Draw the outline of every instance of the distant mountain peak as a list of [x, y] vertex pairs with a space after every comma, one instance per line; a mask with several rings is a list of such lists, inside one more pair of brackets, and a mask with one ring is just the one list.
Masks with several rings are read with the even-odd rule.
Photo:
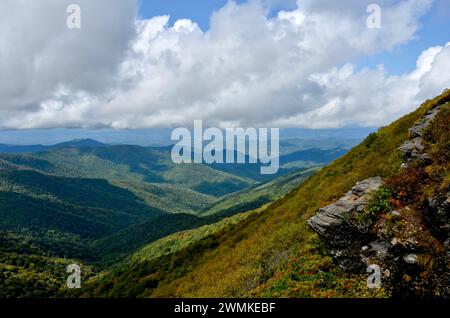
[[53, 146], [58, 148], [61, 147], [104, 147], [108, 146], [108, 145], [93, 139], [88, 138], [86, 139], [75, 139], [65, 142], [59, 143]]

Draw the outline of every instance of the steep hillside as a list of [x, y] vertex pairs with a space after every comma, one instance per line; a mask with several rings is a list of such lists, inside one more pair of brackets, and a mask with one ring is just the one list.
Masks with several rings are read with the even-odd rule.
[[100, 250], [107, 256], [103, 261], [109, 264], [127, 255], [131, 251], [165, 236], [164, 233], [172, 233], [183, 230], [196, 228], [203, 225], [212, 224], [225, 218], [260, 208], [266, 204], [285, 195], [308, 178], [318, 171], [319, 167], [306, 170], [294, 172], [288, 175], [277, 178], [274, 180], [241, 192], [227, 196], [204, 210], [197, 213], [198, 217], [192, 215], [180, 214], [169, 216], [165, 215], [157, 218], [152, 218], [143, 222], [139, 223], [117, 232], [103, 239], [96, 241], [94, 245], [96, 249]]
[[274, 180], [253, 186], [249, 189], [226, 196], [208, 207], [198, 214], [201, 215], [225, 214], [230, 215], [237, 212], [246, 212], [260, 207], [265, 204], [275, 201], [295, 188], [309, 177], [318, 171], [321, 167], [315, 167], [308, 169], [303, 169], [289, 173]]
[[38, 245], [50, 255], [75, 258], [91, 261], [98, 260], [98, 251], [90, 246], [93, 241], [102, 238], [122, 229], [149, 219], [161, 218], [172, 215], [161, 210], [150, 207], [141, 199], [127, 190], [111, 185], [107, 181], [99, 179], [67, 178], [44, 174], [15, 166], [0, 168], [0, 234], [12, 233], [28, 241], [32, 241]]
[[[172, 214], [148, 205], [144, 200], [124, 188], [113, 185], [102, 179], [71, 178], [45, 174], [19, 166], [11, 164], [0, 169], [0, 232], [7, 233], [24, 234], [41, 245], [46, 245], [49, 252], [55, 252], [55, 256], [62, 257], [69, 256], [88, 261], [98, 261], [100, 256], [105, 257], [111, 254], [117, 255], [126, 254], [143, 245], [170, 234], [184, 229], [193, 228], [219, 220], [222, 216], [218, 215], [215, 219], [202, 219], [187, 213]], [[65, 252], [61, 246], [68, 247]], [[56, 234], [52, 236], [49, 232]]]
[[[369, 292], [366, 286], [366, 276], [355, 272], [346, 273], [334, 264], [325, 247], [306, 222], [317, 210], [333, 203], [360, 181], [377, 176], [385, 179], [392, 178], [400, 172], [404, 154], [398, 149], [410, 138], [408, 130], [426, 115], [429, 110], [450, 101], [450, 90], [440, 96], [423, 104], [419, 109], [371, 135], [362, 143], [344, 156], [321, 170], [289, 195], [273, 203], [260, 213], [251, 215], [241, 222], [218, 231], [176, 252], [161, 256], [157, 259], [141, 257], [104, 277], [95, 279], [93, 285], [84, 288], [84, 295], [111, 296], [171, 296], [244, 297], [251, 296], [328, 297], [351, 296], [387, 296], [392, 292], [388, 287]], [[439, 181], [430, 184], [438, 184], [448, 190], [448, 158], [437, 151], [439, 160], [437, 166], [427, 173], [438, 171]], [[438, 138], [432, 144], [431, 149], [443, 147], [448, 150], [448, 139]], [[443, 131], [434, 134], [447, 136], [448, 125], [442, 124], [437, 129]], [[116, 286], [124, 286], [119, 293]]]
[[39, 230], [54, 229], [63, 232], [73, 233], [84, 237], [97, 238], [101, 237], [119, 229], [144, 220], [148, 218], [163, 215], [163, 211], [150, 208], [141, 200], [132, 193], [117, 187], [112, 186], [103, 180], [66, 178], [44, 175], [37, 172], [23, 170], [25, 171], [0, 171], [0, 209], [1, 213], [0, 230], [10, 230], [24, 227]]
[[308, 223], [321, 236], [334, 260], [341, 268], [349, 272], [361, 271], [370, 265], [375, 264], [383, 269], [382, 276], [384, 285], [390, 289], [394, 296], [450, 297], [450, 178], [450, 103], [436, 106], [431, 110], [408, 131], [410, 139], [404, 142], [399, 149], [404, 154], [401, 169], [387, 178], [373, 177], [358, 183], [343, 197], [336, 202], [320, 210]]

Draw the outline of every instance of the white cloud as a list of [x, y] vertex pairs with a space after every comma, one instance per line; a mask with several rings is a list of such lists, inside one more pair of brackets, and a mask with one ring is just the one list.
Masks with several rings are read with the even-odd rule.
[[[1, 0], [0, 5], [0, 88], [1, 103], [0, 113], [3, 123], [8, 119], [7, 115], [20, 117], [25, 114], [49, 111], [46, 100], [60, 95], [61, 91], [67, 90], [71, 92], [83, 91], [87, 94], [100, 94], [114, 83], [118, 66], [121, 62], [128, 46], [128, 41], [135, 35], [134, 22], [137, 9], [133, 0], [117, 1], [112, 7], [109, 0], [80, 0], [76, 2], [82, 7], [82, 30], [69, 30], [66, 25], [68, 5], [74, 1], [67, 0], [42, 0], [38, 1], [18, 0]], [[52, 110], [55, 114], [65, 109], [63, 107]]]
[[[202, 119], [214, 125], [264, 125], [315, 127], [337, 127], [356, 124], [381, 125], [414, 108], [422, 98], [428, 98], [450, 85], [449, 72], [443, 73], [438, 70], [449, 69], [449, 47], [435, 47], [425, 51], [419, 59], [416, 71], [400, 76], [389, 76], [382, 68], [357, 71], [349, 62], [356, 58], [392, 49], [413, 39], [419, 27], [420, 18], [429, 8], [431, 0], [378, 1], [382, 8], [382, 28], [375, 30], [366, 27], [366, 7], [371, 1], [352, 0], [348, 1], [310, 0], [299, 1], [298, 9], [280, 12], [276, 17], [268, 18], [266, 9], [256, 0], [242, 6], [230, 3], [212, 15], [210, 31], [204, 33], [192, 20], [178, 20], [170, 27], [168, 16], [135, 21], [136, 2], [130, 1], [85, 0], [81, 7], [98, 20], [90, 30], [83, 29], [83, 34], [77, 35], [56, 27], [39, 28], [35, 40], [30, 39], [18, 45], [12, 39], [14, 31], [7, 27], [25, 19], [18, 7], [29, 2], [6, 1], [7, 6], [18, 9], [9, 22], [0, 21], [0, 42], [8, 50], [0, 52], [0, 70], [5, 67], [14, 81], [0, 81], [0, 91], [5, 98], [0, 126], [14, 128], [57, 127], [63, 126], [131, 128], [188, 125], [196, 119]], [[56, 1], [45, 0], [53, 13], [36, 14], [41, 17], [59, 12]], [[34, 27], [27, 24], [19, 27], [22, 34], [35, 34]], [[108, 1], [108, 13], [98, 8]], [[20, 49], [14, 58], [12, 52], [17, 50], [16, 45]]]
[[444, 47], [433, 47], [423, 52], [417, 62], [417, 67], [414, 71], [398, 76], [391, 76], [385, 72], [384, 68], [380, 66], [376, 69], [366, 69], [356, 72], [353, 65], [347, 64], [340, 68], [335, 68], [325, 73], [312, 75], [311, 79], [321, 86], [321, 92], [313, 102], [315, 106], [312, 111], [276, 121], [276, 125], [287, 126], [297, 124], [305, 127], [320, 128], [340, 127], [348, 125], [376, 126], [383, 125], [413, 110], [424, 101], [441, 93], [443, 89], [450, 87], [450, 42]]

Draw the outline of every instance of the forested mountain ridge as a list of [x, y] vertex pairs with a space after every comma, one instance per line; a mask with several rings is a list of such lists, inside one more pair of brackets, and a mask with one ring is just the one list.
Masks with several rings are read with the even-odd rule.
[[170, 157], [170, 147], [159, 148], [122, 145], [107, 145], [91, 140], [78, 140], [46, 147], [45, 151], [22, 153], [0, 153], [0, 167], [33, 170], [42, 173], [62, 177], [103, 179], [115, 186], [126, 189], [145, 201], [151, 207], [173, 213], [187, 213], [196, 214], [208, 207], [220, 197], [255, 186], [262, 181], [267, 182], [277, 176], [295, 172], [304, 165], [308, 168], [325, 164], [341, 156], [346, 150], [341, 148], [320, 150], [316, 149], [304, 150], [298, 155], [281, 156], [283, 162], [294, 166], [281, 169], [278, 175], [261, 178], [259, 174], [260, 164], [188, 165], [178, 165], [173, 163]]
[[[52, 147], [44, 151], [0, 154], [0, 272], [2, 297], [34, 297], [57, 296], [64, 291], [65, 277], [64, 266], [73, 263], [82, 264], [86, 271], [83, 280], [106, 266], [119, 262], [143, 246], [177, 232], [215, 223], [225, 218], [257, 208], [284, 195], [314, 173], [318, 168], [294, 170], [274, 180], [259, 184], [254, 180], [225, 172], [203, 165], [174, 166], [169, 159], [169, 149], [132, 146], [111, 146], [89, 140], [69, 142]], [[200, 193], [195, 190], [199, 180], [209, 181], [206, 189], [214, 191], [214, 195]], [[235, 190], [231, 184], [245, 184], [247, 189], [221, 197], [213, 196]]]

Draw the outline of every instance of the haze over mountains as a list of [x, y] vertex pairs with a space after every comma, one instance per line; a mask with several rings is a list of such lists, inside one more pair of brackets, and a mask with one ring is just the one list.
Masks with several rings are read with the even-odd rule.
[[[48, 146], [53, 145], [71, 140], [93, 139], [108, 144], [121, 144], [147, 146], [168, 146], [174, 143], [170, 138], [173, 129], [168, 128], [135, 129], [131, 130], [109, 129], [72, 129], [61, 128], [57, 129], [3, 130], [0, 135], [0, 144], [17, 145], [44, 145]], [[316, 142], [333, 143], [336, 147], [340, 143], [348, 144], [352, 147], [359, 141], [370, 133], [376, 130], [376, 127], [362, 128], [364, 127], [355, 127], [351, 128], [329, 129], [302, 129], [298, 128], [280, 129], [280, 136], [281, 140], [286, 142], [290, 139], [305, 141], [305, 147], [310, 148], [320, 145]]]

